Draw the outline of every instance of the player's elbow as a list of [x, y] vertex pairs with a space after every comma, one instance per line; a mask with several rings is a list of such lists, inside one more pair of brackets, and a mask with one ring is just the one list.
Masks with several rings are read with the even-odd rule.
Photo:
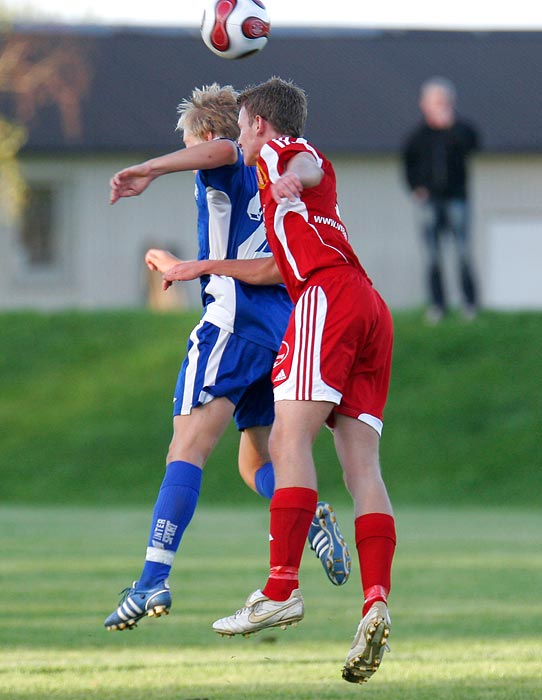
[[265, 258], [265, 262], [261, 269], [258, 283], [268, 285], [283, 283], [283, 280], [275, 261], [273, 257]]

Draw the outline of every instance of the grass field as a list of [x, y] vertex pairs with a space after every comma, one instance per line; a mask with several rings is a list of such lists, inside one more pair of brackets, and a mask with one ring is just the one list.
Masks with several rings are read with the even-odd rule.
[[[379, 671], [366, 686], [351, 685], [341, 680], [340, 669], [359, 618], [359, 586], [357, 565], [349, 582], [341, 589], [330, 586], [313, 554], [307, 551], [301, 576], [307, 618], [296, 628], [261, 633], [251, 638], [222, 639], [210, 630], [211, 621], [240, 607], [247, 594], [264, 582], [267, 556], [267, 512], [264, 504], [260, 509], [200, 508], [181, 546], [171, 582], [175, 602], [169, 617], [144, 621], [132, 632], [105, 632], [102, 621], [117, 604], [117, 592], [139, 575], [150, 514], [147, 509], [0, 506], [0, 536], [3, 609], [0, 625], [0, 699], [6, 700], [333, 700], [361, 697], [388, 700], [533, 700], [540, 696], [542, 672], [542, 597], [542, 513], [502, 508], [487, 509], [403, 508], [397, 512], [399, 543], [396, 556], [391, 604], [393, 625], [391, 648]], [[349, 507], [338, 508], [346, 535], [351, 539]]]
[[[238, 434], [230, 428], [206, 467], [200, 507], [181, 547], [171, 581], [174, 600], [171, 616], [144, 621], [132, 632], [106, 633], [102, 621], [118, 605], [117, 593], [140, 574], [152, 505], [163, 474], [163, 459], [171, 431], [170, 396], [188, 333], [198, 316], [125, 311], [104, 313], [0, 314], [0, 425], [0, 539], [3, 612], [0, 622], [0, 700], [339, 700], [362, 696], [378, 700], [536, 700], [542, 688], [542, 532], [540, 448], [542, 313], [483, 314], [471, 325], [452, 317], [436, 329], [424, 326], [419, 312], [397, 313], [394, 371], [382, 448], [383, 469], [397, 511], [398, 541], [391, 598], [392, 650], [373, 679], [365, 687], [344, 683], [339, 673], [360, 615], [358, 569], [345, 587], [331, 587], [312, 553], [307, 552], [301, 576], [307, 617], [296, 629], [263, 633], [248, 639], [220, 639], [209, 629], [213, 620], [239, 608], [248, 594], [266, 581], [268, 508], [235, 477]], [[315, 449], [322, 496], [333, 501], [344, 524], [350, 517], [328, 431], [322, 431]], [[342, 527], [351, 543], [353, 530]]]

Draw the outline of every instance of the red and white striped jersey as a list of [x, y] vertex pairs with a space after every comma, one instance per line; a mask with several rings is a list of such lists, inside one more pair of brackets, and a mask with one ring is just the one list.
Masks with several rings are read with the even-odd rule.
[[[367, 277], [348, 240], [348, 234], [338, 212], [335, 172], [330, 162], [303, 138], [281, 137], [270, 141], [261, 149], [257, 167], [260, 196], [264, 212], [267, 239], [290, 295], [294, 301], [298, 299], [312, 275], [320, 270], [346, 266], [351, 266], [359, 270]], [[295, 202], [284, 200], [278, 205], [271, 195], [271, 186], [284, 172], [289, 160], [300, 152], [310, 153], [325, 173], [319, 185], [304, 190]]]

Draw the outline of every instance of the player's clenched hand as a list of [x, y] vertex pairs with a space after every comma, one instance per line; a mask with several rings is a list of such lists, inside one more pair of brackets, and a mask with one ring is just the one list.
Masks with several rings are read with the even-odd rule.
[[145, 262], [148, 268], [152, 271], [158, 271], [162, 273], [166, 272], [168, 270], [180, 260], [177, 257], [168, 251], [161, 249], [149, 249], [145, 255]]
[[292, 202], [296, 201], [299, 197], [304, 188], [300, 178], [294, 171], [287, 171], [274, 182], [271, 186], [271, 192], [275, 202], [280, 203], [282, 199], [287, 199]]
[[155, 176], [151, 174], [150, 167], [144, 163], [143, 164], [132, 166], [116, 173], [110, 180], [110, 203], [113, 204], [122, 197], [137, 196], [145, 190], [153, 180]]
[[286, 200], [294, 202], [299, 198], [304, 189], [317, 186], [322, 180], [324, 173], [317, 161], [310, 153], [298, 153], [288, 162], [286, 171], [271, 185], [271, 193], [276, 203], [280, 204], [281, 201]]

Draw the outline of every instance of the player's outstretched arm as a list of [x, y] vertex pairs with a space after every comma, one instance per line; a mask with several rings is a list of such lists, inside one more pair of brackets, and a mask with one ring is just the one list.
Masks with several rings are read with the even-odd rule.
[[256, 285], [268, 285], [281, 283], [282, 279], [273, 257], [269, 256], [262, 258], [235, 260], [207, 260], [185, 261], [176, 264], [163, 275], [165, 289], [174, 281], [184, 281], [191, 280], [206, 274], [216, 274], [235, 278], [243, 282]]
[[154, 179], [163, 175], [175, 172], [211, 169], [235, 163], [238, 157], [238, 152], [235, 143], [228, 139], [216, 139], [175, 151], [127, 168], [116, 173], [110, 180], [110, 203], [113, 204], [121, 198], [139, 195], [149, 186]]

